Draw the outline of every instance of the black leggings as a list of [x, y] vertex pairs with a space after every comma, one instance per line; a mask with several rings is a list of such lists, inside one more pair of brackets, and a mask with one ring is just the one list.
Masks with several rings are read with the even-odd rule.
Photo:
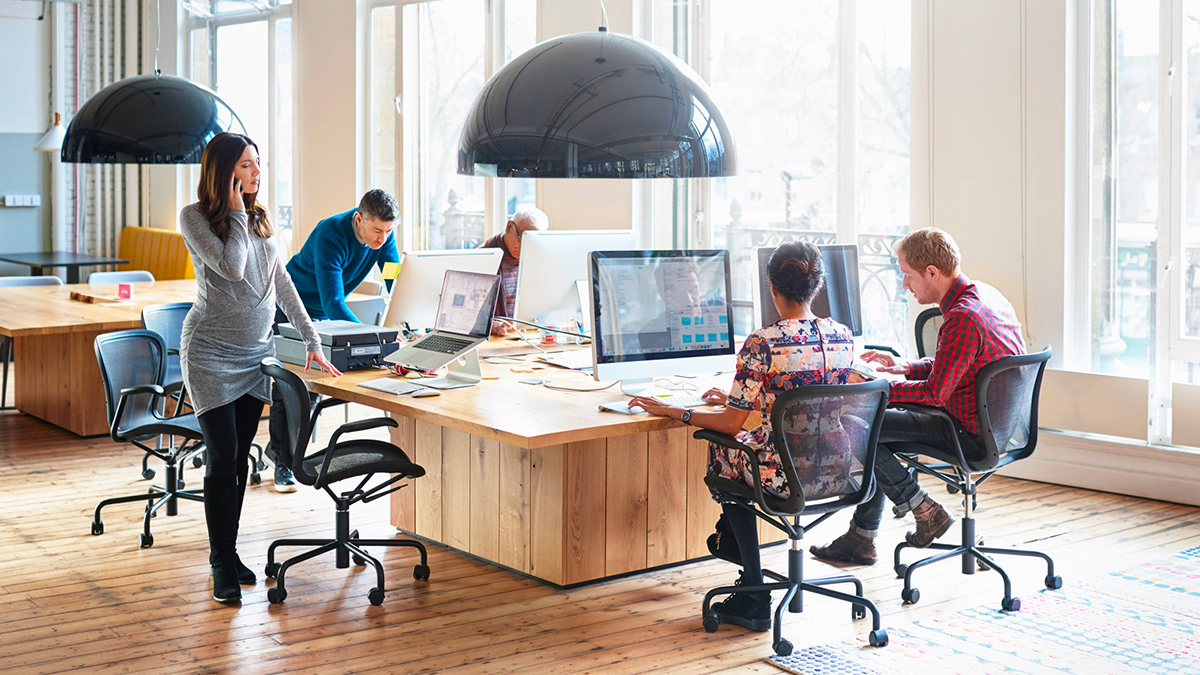
[[204, 439], [207, 450], [206, 477], [232, 478], [243, 475], [247, 466], [252, 443], [257, 432], [264, 403], [247, 393], [233, 402], [208, 411], [197, 417]]

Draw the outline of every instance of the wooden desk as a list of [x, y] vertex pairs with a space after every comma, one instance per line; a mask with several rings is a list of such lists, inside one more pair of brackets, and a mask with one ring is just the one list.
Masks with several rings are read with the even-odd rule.
[[32, 276], [40, 276], [45, 274], [45, 268], [62, 267], [66, 269], [66, 283], [71, 284], [80, 283], [80, 267], [89, 266], [124, 264], [130, 262], [126, 259], [65, 252], [50, 251], [52, 252], [41, 252], [6, 254], [0, 254], [0, 261], [30, 266]]
[[156, 303], [194, 301], [197, 282], [193, 279], [135, 283], [133, 299], [123, 301], [88, 303], [70, 300], [71, 291], [116, 297], [116, 284], [91, 286], [87, 284], [6, 288], [0, 296], [0, 333], [14, 339], [14, 380], [15, 406], [22, 411], [83, 436], [107, 434], [108, 426], [103, 387], [93, 347], [94, 338], [101, 333], [141, 327], [140, 313], [143, 306]]
[[357, 382], [385, 375], [379, 370], [350, 372], [338, 379], [315, 373], [303, 374], [312, 391], [389, 411], [400, 424], [391, 438], [428, 472], [408, 488], [392, 494], [391, 523], [401, 529], [557, 585], [569, 585], [709, 556], [705, 542], [720, 511], [703, 483], [708, 445], [691, 437], [691, 429], [667, 418], [599, 412], [597, 404], [625, 398], [616, 386], [600, 392], [562, 392], [518, 382], [528, 377], [548, 377], [570, 386], [596, 386], [592, 380], [551, 367], [531, 373], [512, 373], [513, 364], [485, 362], [483, 374], [499, 378], [425, 399], [391, 395], [356, 386]]

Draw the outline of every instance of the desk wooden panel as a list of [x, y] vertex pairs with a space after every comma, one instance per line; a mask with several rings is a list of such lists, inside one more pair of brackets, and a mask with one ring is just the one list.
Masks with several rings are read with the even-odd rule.
[[[489, 363], [484, 359], [484, 375], [498, 378], [426, 399], [392, 395], [356, 386], [358, 382], [383, 376], [383, 371], [356, 371], [335, 379], [318, 373], [303, 374], [313, 391], [389, 411], [399, 423], [391, 438], [428, 472], [409, 487], [392, 495], [391, 520], [396, 527], [557, 585], [570, 585], [709, 556], [705, 542], [720, 511], [704, 484], [708, 444], [691, 438], [691, 429], [671, 419], [600, 412], [597, 404], [625, 398], [616, 386], [600, 392], [562, 392], [518, 382], [532, 375], [512, 372], [513, 364]], [[550, 367], [533, 374], [574, 386], [597, 386], [588, 378]], [[769, 533], [769, 542], [782, 536]]]
[[0, 296], [0, 334], [14, 338], [14, 384], [15, 406], [22, 411], [83, 436], [108, 433], [103, 388], [93, 346], [94, 338], [101, 333], [141, 327], [140, 312], [145, 305], [170, 302], [193, 301], [196, 294], [196, 280], [135, 283], [133, 299], [108, 303], [87, 303], [70, 300], [72, 290], [115, 296], [117, 286], [91, 286], [86, 284], [7, 288]]

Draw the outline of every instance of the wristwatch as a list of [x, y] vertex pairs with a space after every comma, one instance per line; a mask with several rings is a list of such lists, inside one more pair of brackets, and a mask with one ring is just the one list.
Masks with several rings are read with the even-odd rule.
[[693, 411], [689, 408], [684, 410], [681, 416], [681, 421], [686, 425], [690, 425], [690, 421]]

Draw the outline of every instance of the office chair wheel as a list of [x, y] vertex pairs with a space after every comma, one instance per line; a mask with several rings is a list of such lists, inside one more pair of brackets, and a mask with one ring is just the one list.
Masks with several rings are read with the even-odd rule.
[[905, 604], [916, 604], [920, 598], [920, 594], [918, 589], [916, 587], [902, 590], [901, 597]]
[[256, 471], [251, 473], [249, 479], [251, 485], [260, 485], [262, 481], [261, 474]]
[[185, 481], [182, 479], [178, 479], [177, 482], [177, 490], [184, 490], [186, 485]]
[[413, 574], [414, 579], [427, 582], [430, 577], [430, 569], [428, 565], [423, 564], [419, 564], [415, 566], [414, 565]]
[[351, 557], [353, 564], [357, 566], [362, 566], [366, 564], [366, 560], [358, 554], [352, 554]]
[[852, 605], [852, 620], [857, 620], [865, 618], [867, 612], [865, 606], [857, 603]]
[[1047, 589], [1056, 590], [1062, 588], [1063, 582], [1061, 576], [1055, 575], [1048, 575], [1045, 579], [1045, 585]]
[[142, 548], [148, 548], [154, 545], [154, 539], [152, 534], [141, 533], [139, 536], [139, 546]]
[[384, 592], [377, 588], [372, 588], [368, 595], [369, 602], [375, 606], [381, 605], [384, 599]]
[[198, 468], [202, 467], [204, 463], [204, 459], [200, 454], [192, 458], [192, 464], [194, 468]]
[[259, 471], [264, 471], [268, 468], [268, 464], [260, 458], [260, 459], [256, 460], [255, 468]]
[[275, 578], [280, 568], [280, 564], [276, 562], [271, 562], [266, 565], [264, 573], [266, 577], [271, 578]]
[[960, 492], [959, 488], [955, 486], [947, 484], [946, 489], [949, 494], [956, 494]]
[[348, 535], [350, 539], [360, 539], [360, 535], [359, 530], [355, 529], [350, 531], [349, 535]]
[[790, 641], [781, 638], [779, 642], [773, 645], [773, 648], [776, 654], [780, 656], [789, 656], [793, 651], [793, 645]]
[[868, 636], [870, 645], [874, 647], [884, 647], [889, 643], [889, 638], [886, 630], [880, 629], [872, 631]]
[[91, 524], [91, 534], [98, 536], [104, 532], [104, 526], [103, 521], [93, 521]]
[[908, 565], [904, 564], [899, 564], [894, 567], [894, 570], [897, 578], [904, 578], [907, 571]]
[[287, 596], [286, 590], [277, 587], [269, 589], [267, 594], [269, 603], [274, 604], [283, 603]]
[[156, 474], [155, 470], [151, 468], [147, 468], [142, 471], [141, 475], [145, 480], [149, 480], [153, 479]]
[[1015, 612], [1020, 611], [1021, 605], [1020, 599], [1016, 597], [1002, 599], [1002, 611], [1011, 612]]
[[907, 514], [897, 505], [893, 505], [892, 510], [893, 516], [896, 518], [902, 518]]
[[703, 617], [702, 623], [706, 632], [710, 633], [714, 633], [718, 630], [720, 623], [719, 617], [718, 617], [715, 612], [711, 612]]

